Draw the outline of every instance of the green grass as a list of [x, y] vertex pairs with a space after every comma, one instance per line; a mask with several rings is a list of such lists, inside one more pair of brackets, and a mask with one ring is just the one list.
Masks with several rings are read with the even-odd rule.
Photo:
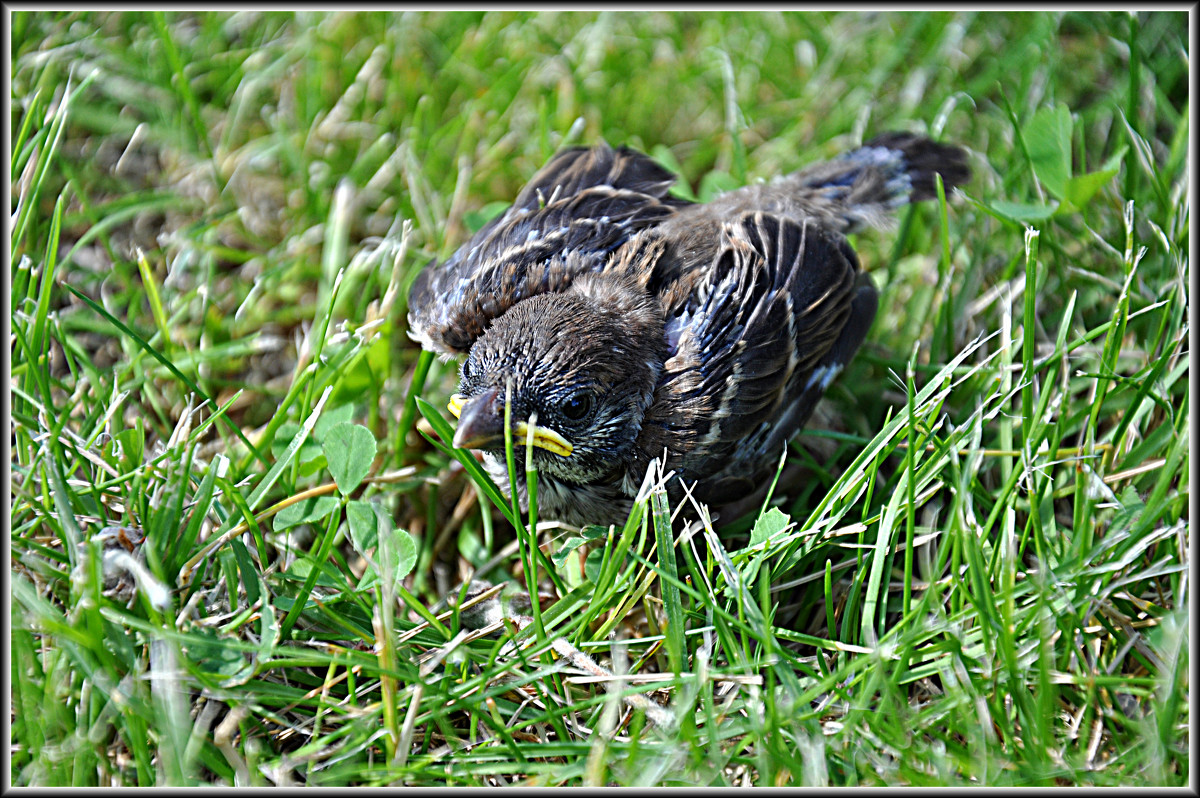
[[[733, 785], [1190, 785], [1189, 370], [1188, 12], [1094, 13], [102, 13], [12, 13], [11, 496], [11, 772], [15, 785]], [[405, 334], [406, 288], [430, 258], [447, 255], [561, 145], [603, 139], [651, 151], [700, 195], [792, 170], [894, 128], [920, 130], [970, 149], [974, 176], [963, 192], [904, 212], [897, 231], [861, 233], [853, 243], [881, 290], [880, 314], [866, 345], [789, 455], [812, 472], [803, 487], [726, 539], [698, 524], [671, 544], [671, 508], [652, 480], [624, 530], [531, 528], [495, 493], [472, 459], [443, 446], [456, 368], [422, 355]], [[470, 610], [470, 576], [497, 586]]]

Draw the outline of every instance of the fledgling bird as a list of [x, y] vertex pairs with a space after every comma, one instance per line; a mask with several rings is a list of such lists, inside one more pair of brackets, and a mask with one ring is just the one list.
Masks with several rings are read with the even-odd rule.
[[[970, 177], [964, 150], [907, 133], [884, 133], [855, 150], [767, 183], [735, 189], [701, 205], [667, 194], [675, 176], [647, 156], [627, 147], [570, 148], [554, 156], [519, 193], [511, 207], [482, 228], [444, 263], [421, 271], [409, 294], [409, 336], [447, 358], [466, 353], [450, 411], [459, 417], [454, 446], [483, 450], [486, 469], [506, 493], [510, 490], [504, 456], [504, 413], [508, 385], [518, 471], [523, 476], [526, 437], [532, 428], [540, 516], [576, 525], [623, 523], [652, 458], [660, 457], [702, 502], [718, 505], [749, 494], [775, 471], [783, 446], [802, 427], [827, 387], [859, 349], [876, 314], [878, 294], [844, 236], [867, 226], [884, 226], [899, 205], [936, 196], [934, 173], [941, 173], [947, 191]], [[517, 479], [521, 507], [527, 509], [525, 481]]]

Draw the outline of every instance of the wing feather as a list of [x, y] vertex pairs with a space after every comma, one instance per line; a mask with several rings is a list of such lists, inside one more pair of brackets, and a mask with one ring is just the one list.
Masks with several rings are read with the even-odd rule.
[[417, 277], [409, 293], [409, 334], [424, 346], [447, 355], [465, 352], [493, 321], [519, 301], [538, 294], [566, 290], [576, 275], [604, 268], [608, 256], [638, 232], [669, 217], [682, 202], [665, 195], [675, 177], [649, 157], [625, 147], [614, 150], [605, 144], [591, 148], [573, 148], [558, 154], [523, 188], [510, 208], [478, 232], [441, 265], [429, 264]]
[[741, 488], [777, 462], [779, 452], [765, 445], [790, 438], [808, 417], [798, 418], [794, 407], [807, 389], [811, 396], [810, 378], [837, 344], [851, 316], [859, 272], [856, 256], [842, 237], [811, 222], [796, 222], [760, 211], [723, 224], [719, 251], [690, 296], [668, 309], [667, 335], [669, 354], [654, 402], [646, 413], [639, 445], [644, 460], [668, 452], [668, 465], [688, 482], [699, 481], [698, 496], [710, 501], [725, 500], [722, 495]]

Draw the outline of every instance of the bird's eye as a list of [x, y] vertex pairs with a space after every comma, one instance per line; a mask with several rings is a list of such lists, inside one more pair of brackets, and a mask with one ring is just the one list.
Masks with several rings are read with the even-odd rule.
[[561, 411], [563, 415], [568, 421], [577, 422], [585, 418], [591, 413], [594, 402], [594, 398], [592, 394], [584, 392], [580, 392], [574, 394], [564, 401], [561, 406]]
[[465, 380], [470, 378], [472, 371], [471, 361], [467, 359], [463, 361], [461, 368], [461, 378]]

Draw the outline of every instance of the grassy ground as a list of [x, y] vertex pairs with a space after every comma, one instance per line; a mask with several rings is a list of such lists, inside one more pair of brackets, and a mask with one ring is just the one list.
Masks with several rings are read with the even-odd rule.
[[[11, 488], [11, 782], [18, 785], [138, 784], [1177, 785], [1189, 784], [1189, 366], [1188, 17], [1186, 13], [370, 13], [17, 13], [12, 21]], [[515, 531], [459, 456], [434, 443], [456, 368], [424, 358], [404, 334], [407, 286], [430, 257], [447, 255], [561, 145], [603, 139], [652, 151], [701, 196], [800, 167], [891, 128], [920, 130], [970, 149], [974, 177], [963, 193], [904, 212], [898, 231], [859, 234], [854, 243], [881, 290], [881, 312], [866, 346], [790, 454], [812, 470], [805, 487], [753, 522], [749, 546], [692, 526], [673, 548], [662, 492], [652, 492], [623, 531], [540, 529], [541, 559], [522, 523]]]

